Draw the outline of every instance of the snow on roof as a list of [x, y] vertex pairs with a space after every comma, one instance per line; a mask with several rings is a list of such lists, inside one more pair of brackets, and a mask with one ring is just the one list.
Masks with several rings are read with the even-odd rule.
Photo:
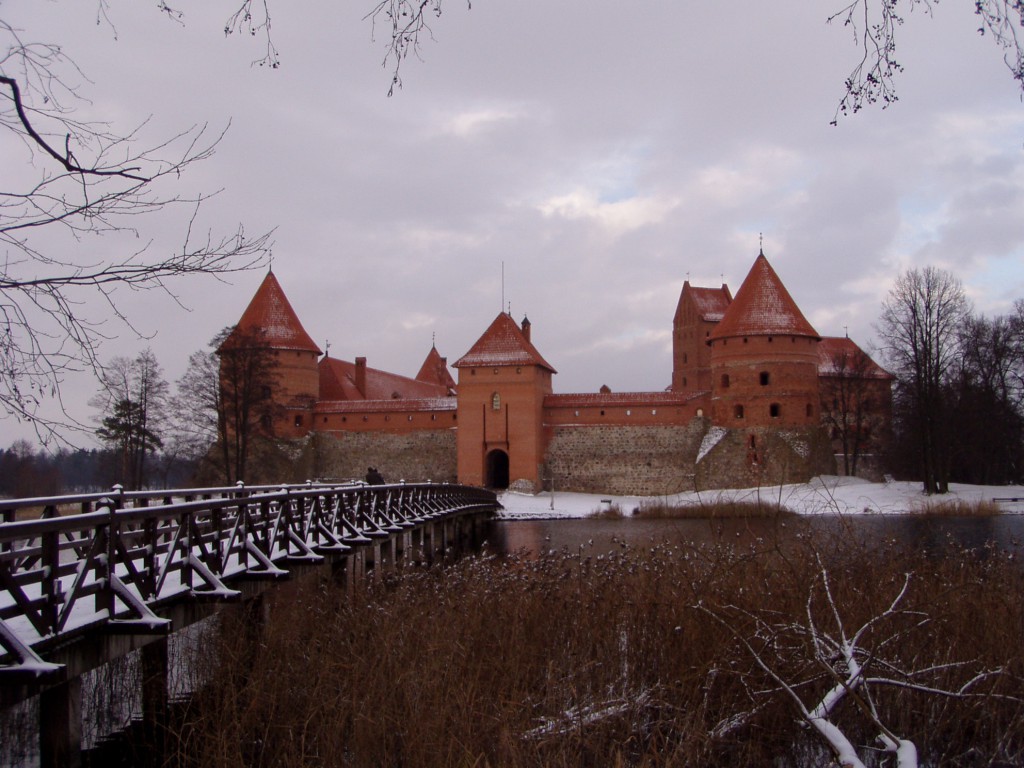
[[555, 369], [545, 360], [527, 338], [512, 318], [502, 311], [467, 353], [454, 364], [455, 368], [524, 365], [533, 365], [545, 368], [552, 373], [556, 373]]
[[715, 288], [691, 286], [687, 280], [684, 285], [680, 301], [684, 295], [691, 300], [701, 320], [711, 322], [720, 322], [732, 301], [732, 297], [727, 286], [723, 284], [721, 288]]
[[426, 399], [445, 398], [449, 395], [449, 388], [443, 385], [421, 381], [366, 366], [365, 392], [361, 392], [356, 384], [356, 363], [325, 356], [320, 362], [319, 367], [320, 395], [321, 400], [338, 401]]
[[822, 337], [818, 347], [818, 376], [831, 376], [852, 375], [867, 378], [893, 380], [894, 376], [880, 366], [855, 343], [847, 337]]
[[318, 356], [322, 352], [306, 332], [273, 273], [269, 271], [232, 332], [218, 350], [230, 349], [245, 343], [244, 337], [257, 338], [271, 348], [315, 352]]
[[432, 347], [415, 378], [419, 381], [446, 387], [450, 390], [455, 390], [456, 382], [449, 372], [446, 359], [440, 355], [435, 346]]
[[762, 252], [758, 256], [744, 281], [721, 321], [711, 334], [710, 339], [744, 336], [792, 335], [821, 338], [803, 315]]

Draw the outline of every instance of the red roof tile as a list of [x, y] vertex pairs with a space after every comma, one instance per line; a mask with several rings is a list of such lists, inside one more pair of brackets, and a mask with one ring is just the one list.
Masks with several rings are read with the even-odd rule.
[[448, 369], [446, 359], [439, 354], [433, 345], [415, 378], [418, 381], [443, 386], [451, 390], [455, 390], [456, 384]]
[[[818, 346], [818, 376], [841, 376], [845, 370], [849, 374], [868, 378], [893, 380], [894, 376], [880, 366], [855, 343], [847, 337], [823, 337]], [[863, 355], [866, 359], [863, 371], [859, 370], [858, 355]]]
[[233, 331], [222, 344], [220, 350], [238, 345], [241, 335], [258, 336], [271, 348], [316, 352], [319, 356], [322, 352], [305, 330], [290, 304], [274, 274], [269, 271]]
[[326, 356], [319, 363], [320, 397], [321, 401], [351, 401], [374, 400], [423, 399], [443, 398], [449, 396], [449, 390], [445, 386], [419, 381], [403, 376], [368, 367], [366, 369], [366, 394], [360, 392], [356, 385], [356, 364]]
[[732, 300], [731, 292], [724, 283], [721, 288], [712, 288], [692, 286], [688, 281], [684, 281], [683, 289], [681, 293], [677, 310], [677, 317], [679, 316], [684, 301], [687, 297], [693, 304], [701, 320], [712, 322], [717, 322], [721, 321]]
[[464, 356], [453, 365], [457, 368], [474, 367], [533, 365], [542, 367], [556, 374], [555, 369], [545, 360], [525, 336], [520, 328], [508, 314], [503, 312], [493, 321], [491, 325]]
[[729, 337], [781, 335], [801, 336], [820, 338], [816, 331], [804, 317], [762, 252], [755, 261], [751, 269], [721, 321], [711, 333], [711, 340]]

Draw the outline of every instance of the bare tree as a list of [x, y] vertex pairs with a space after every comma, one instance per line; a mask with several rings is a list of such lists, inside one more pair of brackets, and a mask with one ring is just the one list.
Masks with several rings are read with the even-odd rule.
[[[860, 59], [845, 82], [845, 93], [837, 109], [833, 125], [839, 116], [858, 112], [864, 107], [880, 102], [884, 108], [898, 100], [894, 79], [904, 69], [897, 59], [897, 34], [908, 13], [916, 11], [930, 16], [937, 0], [852, 0], [827, 18], [829, 23], [838, 22], [851, 30], [856, 44], [860, 51]], [[989, 35], [1003, 51], [1005, 61], [1014, 79], [1024, 88], [1024, 0], [975, 0], [974, 5], [979, 24], [977, 32]]]
[[[184, 195], [175, 190], [178, 178], [195, 164], [210, 157], [223, 135], [199, 124], [151, 144], [143, 144], [142, 127], [119, 132], [105, 124], [80, 120], [82, 75], [57, 45], [23, 40], [22, 33], [0, 19], [0, 130], [18, 140], [22, 157], [5, 156], [5, 186], [0, 195], [0, 407], [17, 418], [36, 422], [44, 433], [51, 426], [37, 414], [42, 399], [58, 398], [65, 373], [82, 369], [101, 372], [100, 344], [112, 336], [111, 317], [130, 329], [117, 289], [172, 291], [173, 278], [202, 274], [219, 275], [260, 265], [270, 235], [248, 236], [241, 227], [226, 235], [197, 232], [198, 212], [209, 194]], [[173, 214], [178, 211], [181, 236], [175, 247], [151, 241], [140, 228], [157, 213]], [[104, 236], [103, 249], [98, 249], [93, 236]]]
[[898, 383], [912, 404], [915, 420], [919, 427], [918, 455], [925, 491], [930, 494], [948, 492], [950, 445], [947, 406], [944, 388], [960, 353], [959, 334], [962, 323], [969, 314], [970, 306], [960, 281], [949, 272], [929, 266], [922, 269], [912, 269], [900, 275], [882, 306], [882, 314], [877, 328]]
[[882, 405], [875, 396], [879, 380], [874, 374], [876, 367], [870, 357], [857, 347], [853, 351], [843, 348], [832, 356], [828, 373], [820, 377], [821, 413], [835, 440], [839, 441], [843, 454], [844, 474], [856, 477], [859, 459], [871, 440]]
[[[881, 751], [893, 755], [897, 768], [918, 768], [918, 747], [908, 734], [899, 734], [889, 720], [905, 708], [900, 697], [910, 695], [949, 699], [1018, 700], [994, 691], [991, 683], [1010, 674], [1003, 668], [986, 668], [979, 662], [908, 660], [901, 650], [916, 635], [932, 633], [936, 621], [927, 612], [906, 606], [914, 575], [906, 572], [901, 583], [894, 583], [892, 600], [862, 621], [851, 621], [834, 592], [834, 581], [821, 556], [817, 555], [817, 579], [808, 585], [804, 619], [784, 616], [774, 609], [752, 610], [734, 605], [712, 606], [702, 602], [695, 607], [725, 627], [753, 662], [754, 670], [742, 673], [755, 700], [777, 697], [788, 701], [799, 718], [833, 754], [838, 764], [850, 768], [865, 768], [864, 753]], [[852, 733], [870, 732], [881, 747], [857, 745]], [[727, 725], [733, 729], [745, 719], [739, 712]]]
[[147, 479], [146, 458], [162, 446], [160, 435], [164, 418], [168, 387], [156, 358], [150, 350], [145, 350], [133, 359], [117, 357], [102, 371], [102, 390], [92, 403], [101, 409], [102, 421], [96, 435], [118, 452], [121, 460], [121, 482], [131, 489], [144, 488]]
[[185, 454], [198, 462], [211, 466], [220, 479], [229, 482], [245, 479], [252, 445], [257, 436], [272, 436], [271, 426], [277, 414], [273, 393], [277, 383], [277, 359], [261, 334], [236, 332], [230, 325], [212, 338], [208, 350], [200, 350], [190, 355], [188, 369], [178, 382], [174, 401], [176, 439], [185, 446]]

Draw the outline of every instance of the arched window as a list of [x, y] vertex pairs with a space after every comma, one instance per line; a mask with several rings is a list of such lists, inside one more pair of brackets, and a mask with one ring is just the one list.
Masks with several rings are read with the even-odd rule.
[[769, 409], [771, 418], [779, 418], [780, 414], [780, 405], [777, 403], [771, 403]]
[[501, 410], [501, 400], [499, 392], [494, 392], [491, 400], [492, 406], [492, 410], [497, 411]]
[[721, 379], [721, 387], [724, 389], [729, 388], [730, 384], [730, 379], [728, 374], [722, 374]]
[[734, 414], [735, 418], [740, 419], [744, 418], [744, 409], [743, 405], [737, 404], [734, 408]]
[[761, 371], [759, 377], [761, 386], [766, 386], [769, 384], [770, 376], [768, 371]]

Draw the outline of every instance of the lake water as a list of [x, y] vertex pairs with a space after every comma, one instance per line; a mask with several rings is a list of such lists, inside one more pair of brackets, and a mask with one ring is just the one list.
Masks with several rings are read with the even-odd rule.
[[493, 522], [488, 538], [489, 545], [504, 553], [525, 551], [534, 556], [547, 551], [566, 549], [574, 552], [583, 547], [590, 554], [599, 554], [625, 547], [641, 549], [664, 543], [708, 544], [725, 541], [746, 544], [762, 539], [786, 538], [806, 530], [831, 533], [861, 543], [896, 541], [903, 546], [935, 553], [954, 547], [980, 548], [991, 542], [1006, 550], [1019, 549], [1024, 537], [1024, 515], [1003, 515], [987, 517], [933, 517], [917, 515], [823, 515], [778, 519], [744, 519], [722, 520], [700, 519], [600, 519], [502, 520]]

